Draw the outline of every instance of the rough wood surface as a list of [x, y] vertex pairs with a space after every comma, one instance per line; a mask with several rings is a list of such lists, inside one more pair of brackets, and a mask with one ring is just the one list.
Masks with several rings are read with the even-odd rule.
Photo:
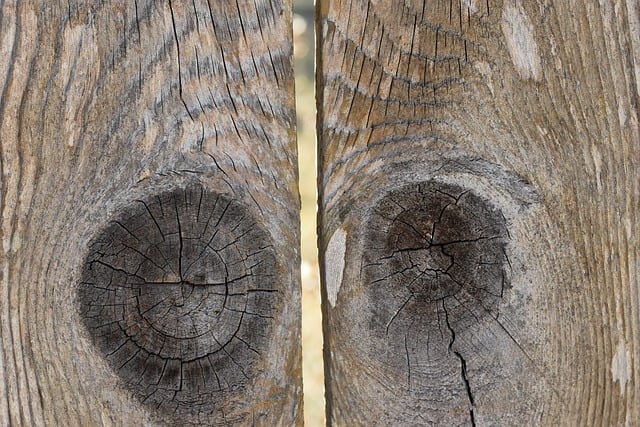
[[640, 417], [640, 257], [636, 234], [640, 224], [640, 140], [639, 125], [640, 43], [640, 5], [635, 1], [405, 0], [325, 0], [318, 7], [320, 246], [323, 282], [327, 415], [331, 425], [636, 425]]
[[146, 425], [150, 424], [257, 425], [298, 425], [302, 423], [300, 350], [299, 229], [292, 60], [291, 5], [289, 0], [187, 1], [38, 1], [0, 1], [0, 135], [1, 143], [0, 354], [0, 425]]

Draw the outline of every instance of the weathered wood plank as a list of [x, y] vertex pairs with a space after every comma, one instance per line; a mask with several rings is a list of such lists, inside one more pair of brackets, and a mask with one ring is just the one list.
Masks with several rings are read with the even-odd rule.
[[640, 225], [639, 83], [640, 9], [636, 1], [599, 2], [588, 0], [569, 2], [493, 0], [409, 1], [324, 0], [318, 8], [320, 246], [323, 281], [327, 402], [329, 423], [343, 425], [633, 425], [640, 417], [640, 345], [639, 250], [635, 231]]
[[76, 425], [211, 424], [298, 425], [302, 423], [300, 347], [299, 228], [290, 0], [239, 0], [234, 2], [165, 0], [40, 2], [0, 1], [0, 128], [1, 232], [0, 331], [0, 425]]

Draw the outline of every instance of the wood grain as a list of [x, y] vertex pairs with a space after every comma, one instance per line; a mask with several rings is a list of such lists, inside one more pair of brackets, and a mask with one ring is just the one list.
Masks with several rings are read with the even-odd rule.
[[[318, 6], [318, 68], [320, 232], [328, 421], [333, 425], [632, 425], [640, 418], [639, 248], [634, 233], [639, 224], [640, 172], [639, 85], [640, 8], [635, 1], [599, 2], [587, 0], [568, 2], [494, 0], [406, 1], [326, 0]], [[438, 224], [449, 214], [447, 230], [459, 230], [464, 239], [449, 239], [458, 244], [481, 231], [503, 226], [498, 247], [468, 246], [457, 256], [437, 250]], [[479, 208], [443, 208], [439, 192], [456, 197], [467, 194]], [[430, 207], [443, 214], [435, 219]]]
[[[264, 0], [227, 2], [166, 0], [140, 1], [74, 2], [5, 1], [0, 3], [0, 135], [2, 272], [0, 284], [0, 425], [139, 425], [146, 424], [261, 425], [298, 425], [302, 423], [300, 347], [299, 226], [292, 60], [291, 9], [290, 1]], [[247, 218], [223, 227], [255, 227], [260, 238], [242, 247], [269, 242], [270, 272], [252, 286], [276, 285], [279, 297], [263, 306], [273, 318], [268, 328], [251, 329], [258, 335], [259, 356], [251, 351], [251, 374], [222, 388], [222, 392], [189, 406], [186, 392], [180, 409], [142, 404], [125, 375], [118, 375], [98, 342], [95, 346], [81, 316], [83, 302], [98, 297], [93, 293], [77, 294], [92, 242], [139, 204], [160, 195], [197, 188], [240, 206]], [[188, 236], [178, 233], [178, 239], [164, 247], [170, 262], [188, 261], [187, 254], [166, 248]], [[179, 347], [165, 353], [173, 370], [176, 361], [196, 350]], [[227, 359], [219, 376], [235, 379]], [[145, 345], [154, 348], [156, 337], [147, 335]], [[153, 292], [175, 295], [175, 290], [154, 288]], [[195, 278], [186, 278], [180, 287], [186, 289]], [[129, 255], [127, 269], [140, 259]], [[183, 378], [197, 378], [183, 367]], [[240, 348], [242, 332], [234, 342]], [[167, 319], [165, 332], [173, 327]], [[184, 386], [191, 391], [199, 385]]]

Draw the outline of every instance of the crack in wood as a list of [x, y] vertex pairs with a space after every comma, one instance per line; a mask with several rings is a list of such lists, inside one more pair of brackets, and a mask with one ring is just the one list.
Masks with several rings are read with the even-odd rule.
[[[510, 267], [506, 247], [509, 237], [505, 217], [485, 200], [474, 193], [452, 184], [431, 181], [408, 185], [390, 192], [380, 199], [367, 219], [364, 244], [362, 275], [373, 312], [370, 323], [374, 335], [385, 341], [390, 349], [383, 361], [390, 369], [407, 378], [407, 392], [440, 402], [450, 400], [447, 405], [467, 407], [470, 425], [476, 426], [476, 400], [472, 389], [473, 379], [467, 363], [473, 352], [467, 339], [457, 340], [458, 336], [466, 336], [466, 330], [480, 328], [489, 323], [498, 323], [497, 314], [510, 280]], [[466, 403], [455, 402], [456, 393], [451, 388], [428, 392], [430, 383], [440, 381], [440, 376], [452, 375], [457, 369], [459, 381], [459, 391], [464, 393]], [[429, 371], [430, 364], [442, 364], [439, 370]], [[418, 337], [426, 333], [426, 341]], [[440, 336], [440, 342], [430, 338]]]

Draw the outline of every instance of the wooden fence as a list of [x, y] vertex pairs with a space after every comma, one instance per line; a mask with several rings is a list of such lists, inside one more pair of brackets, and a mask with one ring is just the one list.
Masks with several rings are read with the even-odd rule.
[[[329, 425], [621, 425], [640, 423], [640, 255], [636, 236], [640, 223], [640, 5], [636, 0], [551, 2], [547, 0], [319, 0], [317, 7], [317, 52], [319, 239], [322, 282], [327, 421]], [[292, 55], [292, 6], [289, 0], [6, 1], [0, 2], [0, 425], [303, 425], [302, 407], [299, 207]]]

